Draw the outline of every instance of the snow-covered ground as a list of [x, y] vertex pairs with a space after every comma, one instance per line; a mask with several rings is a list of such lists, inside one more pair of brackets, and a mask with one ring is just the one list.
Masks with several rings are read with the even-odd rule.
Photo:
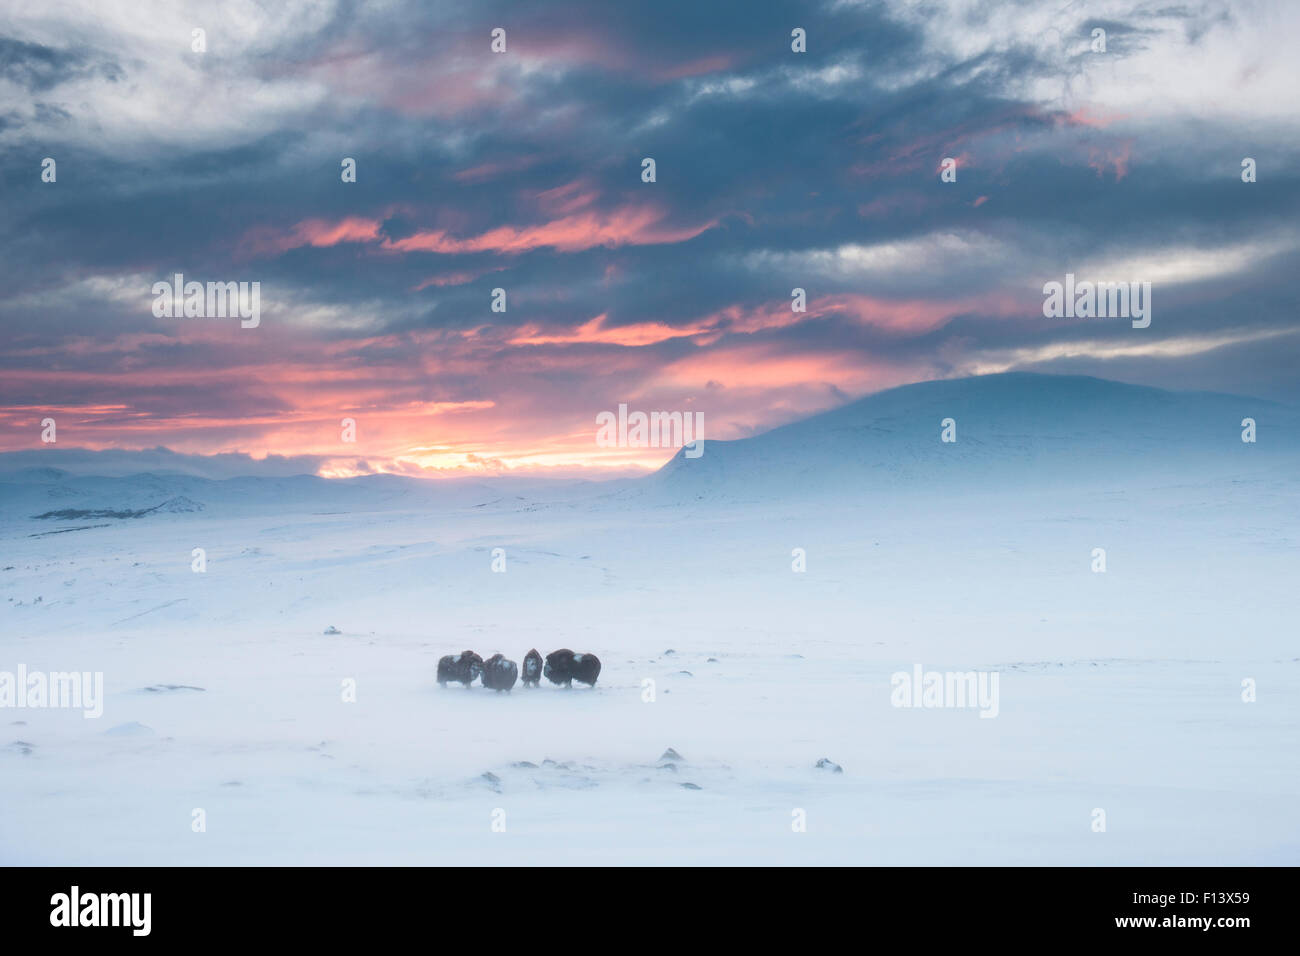
[[[692, 489], [671, 478], [681, 459], [658, 477], [609, 484], [437, 483], [398, 480], [90, 478], [27, 471], [0, 481], [0, 671], [103, 671], [106, 701], [99, 720], [69, 709], [0, 709], [0, 863], [381, 863], [1294, 864], [1300, 861], [1300, 658], [1293, 618], [1300, 543], [1297, 471], [1286, 467], [1153, 471], [1146, 481], [957, 480], [844, 483], [810, 496], [773, 494], [781, 461], [755, 486], [732, 473]], [[437, 658], [468, 648], [521, 660], [530, 647], [596, 652], [604, 663], [596, 688], [491, 691], [435, 685]], [[997, 673], [998, 716], [967, 708], [910, 709], [891, 706], [891, 674], [923, 669]], [[141, 517], [33, 517], [50, 511], [147, 510]], [[715, 445], [697, 462], [747, 462], [751, 456]], [[206, 549], [207, 572], [192, 572], [192, 549]], [[1106, 549], [1106, 573], [1092, 572], [1096, 547]], [[807, 571], [792, 571], [794, 548], [805, 550]], [[1242, 701], [1244, 679], [1255, 681], [1257, 700]], [[495, 548], [504, 549], [505, 573], [492, 570]], [[1115, 448], [1129, 462], [1142, 448]]]

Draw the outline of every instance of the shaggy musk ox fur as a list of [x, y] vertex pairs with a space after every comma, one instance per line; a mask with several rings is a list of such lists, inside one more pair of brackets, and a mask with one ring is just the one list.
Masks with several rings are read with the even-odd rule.
[[483, 673], [483, 659], [474, 652], [468, 650], [459, 654], [444, 656], [439, 660], [437, 672], [437, 682], [444, 688], [449, 681], [463, 683], [467, 689], [473, 681]]
[[516, 664], [498, 653], [486, 660], [483, 665], [482, 674], [482, 683], [485, 688], [509, 692], [517, 681], [518, 669]]
[[593, 686], [596, 682], [601, 666], [599, 659], [593, 654], [577, 654], [567, 649], [560, 649], [547, 655], [543, 674], [553, 683], [570, 687], [573, 680]]
[[543, 666], [543, 660], [539, 652], [535, 649], [531, 649], [524, 658], [523, 665], [522, 682], [525, 687], [537, 687], [542, 676]]

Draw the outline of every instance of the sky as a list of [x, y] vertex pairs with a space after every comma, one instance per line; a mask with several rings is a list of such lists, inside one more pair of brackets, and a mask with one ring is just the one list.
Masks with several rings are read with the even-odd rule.
[[[1300, 403], [1300, 110], [1300, 3], [1230, 2], [698, 2], [145, 2], [0, 3], [0, 452], [149, 450], [143, 461], [199, 460], [340, 476], [385, 472], [432, 477], [508, 474], [598, 478], [640, 473], [664, 463], [672, 450], [598, 445], [596, 417], [620, 407], [702, 414], [706, 440], [742, 438], [899, 384], [1012, 370], [1085, 374], [1176, 389], [1209, 389]], [[1077, 278], [1152, 284], [1151, 320], [1044, 317], [1044, 283]], [[154, 285], [179, 273], [189, 282], [259, 282], [261, 319], [156, 316]], [[43, 419], [57, 421], [56, 445], [41, 442]], [[793, 289], [804, 289], [807, 311], [792, 310]], [[1243, 159], [1255, 160], [1255, 182], [1243, 182]]]

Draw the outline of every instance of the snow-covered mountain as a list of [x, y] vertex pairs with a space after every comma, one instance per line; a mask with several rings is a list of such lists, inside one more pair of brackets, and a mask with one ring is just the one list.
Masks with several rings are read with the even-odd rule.
[[[809, 493], [854, 496], [886, 488], [896, 490], [942, 487], [954, 491], [1068, 484], [1116, 485], [1133, 481], [1166, 480], [1195, 473], [1203, 477], [1275, 473], [1300, 461], [1300, 414], [1294, 409], [1264, 400], [1202, 392], [1174, 392], [1087, 377], [1010, 373], [908, 385], [874, 394], [839, 408], [742, 440], [705, 442], [704, 454], [691, 460], [681, 451], [647, 482], [670, 496], [682, 498], [781, 498]], [[1256, 442], [1243, 442], [1244, 419], [1255, 421]], [[943, 441], [945, 426], [954, 441]]]
[[[1256, 477], [1293, 472], [1300, 463], [1300, 411], [1261, 399], [1201, 392], [1175, 392], [1084, 377], [1011, 373], [903, 386], [865, 397], [847, 405], [743, 440], [706, 442], [703, 456], [691, 460], [680, 450], [660, 470], [644, 478], [602, 482], [516, 478], [430, 480], [384, 475], [329, 480], [309, 475], [212, 478], [172, 471], [117, 475], [77, 474], [55, 467], [6, 467], [0, 454], [0, 518], [117, 519], [196, 512], [210, 507], [227, 516], [273, 505], [288, 512], [391, 510], [406, 508], [529, 508], [564, 502], [615, 508], [647, 499], [656, 503], [778, 500], [813, 496], [852, 501], [882, 489], [899, 493], [941, 487], [952, 494], [1069, 485], [1104, 487], [1202, 477]], [[1255, 421], [1256, 442], [1242, 442], [1243, 420]], [[125, 467], [127, 452], [113, 459], [114, 469]], [[947, 420], [955, 442], [942, 440]]]

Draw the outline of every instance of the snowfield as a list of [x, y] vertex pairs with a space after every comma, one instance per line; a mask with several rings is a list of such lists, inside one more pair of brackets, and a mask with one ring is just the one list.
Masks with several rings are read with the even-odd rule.
[[[103, 717], [85, 720], [80, 710], [0, 707], [0, 862], [11, 864], [1295, 864], [1300, 861], [1300, 654], [1294, 624], [1300, 553], [1300, 444], [1291, 410], [1258, 406], [1259, 446], [1240, 442], [1241, 399], [1158, 392], [1159, 421], [1133, 420], [1145, 399], [1113, 383], [1064, 378], [1054, 405], [1035, 377], [1000, 376], [898, 390], [745, 442], [718, 443], [645, 479], [605, 483], [286, 478], [205, 479], [186, 475], [83, 476], [36, 468], [0, 474], [0, 670], [103, 672]], [[521, 662], [529, 648], [597, 653], [603, 666], [596, 688], [438, 689], [437, 658], [468, 649]], [[977, 709], [893, 707], [891, 674], [924, 670], [997, 673], [998, 716], [985, 720]], [[938, 411], [960, 401], [957, 445], [940, 445]], [[1169, 445], [1180, 414], [1208, 425]], [[205, 549], [206, 572], [193, 572], [193, 548]], [[1097, 547], [1106, 549], [1106, 573], [1092, 572]]]

